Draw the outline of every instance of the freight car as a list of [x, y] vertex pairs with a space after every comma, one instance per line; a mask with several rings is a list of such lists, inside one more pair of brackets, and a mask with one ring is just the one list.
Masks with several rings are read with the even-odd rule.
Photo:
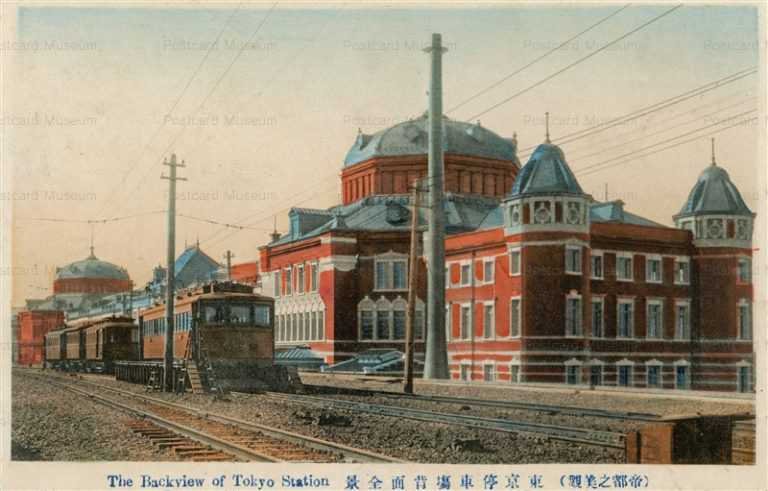
[[138, 328], [130, 317], [109, 315], [82, 319], [66, 323], [64, 328], [47, 333], [45, 338], [46, 364], [52, 368], [70, 371], [81, 371], [103, 373], [113, 373], [115, 360], [138, 360]]
[[[274, 365], [274, 299], [255, 294], [251, 286], [228, 282], [206, 284], [196, 289], [178, 293], [174, 303], [173, 350], [173, 378], [176, 390], [185, 390], [190, 387], [193, 391], [227, 390], [250, 391], [266, 389], [288, 391], [296, 387], [298, 380], [294, 372], [285, 367]], [[121, 380], [157, 386], [164, 380], [164, 364], [166, 321], [165, 304], [160, 304], [144, 310], [139, 315], [139, 334], [141, 362], [117, 362], [116, 377]]]

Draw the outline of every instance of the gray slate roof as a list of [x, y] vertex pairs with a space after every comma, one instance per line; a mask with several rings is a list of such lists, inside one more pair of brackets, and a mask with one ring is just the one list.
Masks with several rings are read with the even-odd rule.
[[[409, 207], [409, 195], [371, 195], [351, 204], [338, 206], [325, 210], [314, 210], [302, 208], [291, 209], [291, 231], [268, 245], [272, 247], [312, 237], [334, 230], [409, 231], [411, 220], [411, 213]], [[482, 225], [499, 206], [499, 201], [493, 198], [446, 193], [444, 206], [446, 211], [446, 232], [453, 233], [475, 230]], [[320, 216], [325, 216], [324, 222], [309, 231], [304, 225], [305, 221], [316, 225]], [[426, 209], [422, 207], [419, 211], [419, 225], [426, 225]]]
[[744, 202], [737, 188], [731, 181], [727, 172], [724, 168], [711, 164], [702, 172], [682, 208], [676, 217], [680, 217], [703, 214], [752, 215], [751, 211]]
[[[419, 118], [400, 123], [371, 135], [360, 133], [345, 158], [344, 166], [350, 166], [376, 157], [391, 156], [420, 155], [428, 153], [428, 117], [426, 113]], [[443, 125], [443, 147], [445, 153], [481, 157], [509, 161], [519, 166], [519, 161], [516, 155], [516, 143], [512, 140], [504, 138], [477, 124], [455, 121], [444, 116]]]
[[645, 226], [660, 227], [668, 228], [668, 227], [635, 214], [625, 211], [623, 206], [623, 202], [619, 201], [613, 201], [602, 203], [593, 203], [590, 207], [590, 221], [593, 223], [620, 223]]
[[578, 194], [584, 194], [575, 177], [569, 167], [562, 151], [559, 147], [550, 143], [544, 143], [537, 147], [526, 164], [516, 178], [508, 197], [514, 197], [522, 195], [542, 193], [549, 194], [557, 193]]
[[83, 260], [74, 262], [57, 269], [56, 279], [94, 278], [101, 279], [106, 279], [129, 280], [129, 276], [126, 270], [111, 263], [97, 259], [94, 255], [90, 255], [89, 257]]

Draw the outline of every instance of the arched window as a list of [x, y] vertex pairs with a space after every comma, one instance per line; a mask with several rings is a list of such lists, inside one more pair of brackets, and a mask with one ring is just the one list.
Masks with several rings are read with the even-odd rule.
[[398, 297], [392, 304], [393, 311], [392, 314], [392, 339], [397, 340], [404, 340], [406, 335], [406, 318], [407, 302], [400, 297]]
[[358, 338], [361, 340], [374, 340], [375, 304], [367, 295], [358, 305]]

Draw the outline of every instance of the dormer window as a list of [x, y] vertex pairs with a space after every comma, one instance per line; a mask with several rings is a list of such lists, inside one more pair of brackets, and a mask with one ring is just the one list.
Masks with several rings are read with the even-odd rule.
[[545, 224], [550, 223], [550, 219], [551, 215], [549, 208], [548, 203], [544, 202], [537, 202], [535, 207], [534, 218], [536, 224]]
[[724, 229], [723, 228], [721, 219], [708, 219], [707, 226], [708, 238], [714, 239], [718, 239], [723, 238]]
[[509, 211], [510, 220], [510, 224], [514, 226], [520, 224], [522, 216], [521, 213], [520, 204], [515, 204], [510, 206]]
[[421, 135], [421, 130], [416, 124], [412, 124], [407, 126], [405, 130], [405, 134], [408, 140], [414, 142], [419, 139]]
[[736, 226], [736, 238], [740, 240], [749, 240], [750, 237], [748, 220], [742, 219], [738, 219]]
[[568, 203], [567, 216], [567, 223], [572, 224], [579, 224], [581, 221], [581, 207], [580, 203], [570, 202], [572, 203]]

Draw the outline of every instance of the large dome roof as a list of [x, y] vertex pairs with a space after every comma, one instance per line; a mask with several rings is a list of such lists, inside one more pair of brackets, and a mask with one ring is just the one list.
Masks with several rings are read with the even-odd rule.
[[584, 194], [574, 175], [568, 165], [561, 149], [556, 145], [549, 143], [543, 143], [537, 147], [526, 164], [520, 171], [516, 178], [509, 195], [510, 197], [527, 194], [557, 194], [561, 193], [570, 194]]
[[86, 259], [74, 262], [57, 269], [56, 279], [79, 279], [83, 278], [94, 279], [105, 279], [126, 280], [130, 279], [126, 270], [109, 262], [98, 260], [92, 252]]
[[702, 172], [677, 217], [705, 214], [752, 215], [752, 213], [744, 202], [736, 186], [732, 183], [726, 170], [712, 163]]
[[[428, 116], [426, 113], [419, 118], [400, 123], [371, 135], [360, 133], [352, 147], [346, 155], [344, 165], [349, 166], [377, 157], [419, 155], [428, 153]], [[452, 120], [444, 116], [443, 125], [444, 153], [510, 161], [519, 165], [516, 153], [516, 144], [513, 139], [506, 139], [480, 125]]]

